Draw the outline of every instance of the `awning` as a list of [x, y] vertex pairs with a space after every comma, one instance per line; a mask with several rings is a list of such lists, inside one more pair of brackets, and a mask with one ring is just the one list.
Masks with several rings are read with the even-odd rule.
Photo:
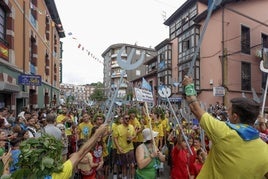
[[15, 92], [19, 92], [20, 91], [20, 87], [17, 85], [12, 84], [5, 82], [1, 81], [0, 84], [0, 91]]

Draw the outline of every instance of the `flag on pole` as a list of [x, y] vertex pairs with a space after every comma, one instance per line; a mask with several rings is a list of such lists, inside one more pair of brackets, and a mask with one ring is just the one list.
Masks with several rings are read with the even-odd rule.
[[150, 91], [152, 91], [152, 88], [150, 84], [143, 78], [142, 79], [142, 84], [141, 88], [146, 89]]

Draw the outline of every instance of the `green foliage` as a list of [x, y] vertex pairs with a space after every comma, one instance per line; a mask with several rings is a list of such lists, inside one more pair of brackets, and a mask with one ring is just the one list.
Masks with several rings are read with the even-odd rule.
[[12, 178], [44, 178], [44, 176], [49, 175], [53, 173], [62, 171], [63, 164], [62, 161], [62, 148], [63, 146], [61, 142], [53, 137], [46, 134], [44, 134], [38, 138], [31, 138], [21, 143], [20, 146], [21, 153], [19, 157], [19, 161], [18, 164], [19, 168], [16, 172], [12, 174]]
[[138, 112], [138, 109], [135, 107], [131, 107], [128, 111], [128, 114], [134, 113], [136, 116]]
[[159, 115], [161, 119], [164, 119], [165, 117], [165, 110], [163, 108], [159, 107], [154, 107], [152, 110], [152, 112]]
[[90, 99], [93, 100], [100, 102], [100, 101], [104, 101], [106, 98], [104, 94], [103, 85], [103, 84], [99, 82], [95, 84], [95, 88], [93, 92], [90, 96]]

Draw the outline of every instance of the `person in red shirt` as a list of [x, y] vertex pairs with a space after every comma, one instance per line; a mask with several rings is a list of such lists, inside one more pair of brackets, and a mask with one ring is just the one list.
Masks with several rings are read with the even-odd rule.
[[178, 135], [178, 137], [175, 142], [173, 147], [171, 156], [172, 160], [171, 175], [171, 179], [189, 179], [189, 165], [188, 167], [189, 161], [189, 154], [187, 149], [187, 145], [185, 141], [181, 135]]
[[204, 149], [201, 148], [197, 150], [196, 155], [196, 159], [193, 165], [194, 178], [196, 178], [200, 171], [205, 161], [206, 156], [206, 152], [202, 150]]

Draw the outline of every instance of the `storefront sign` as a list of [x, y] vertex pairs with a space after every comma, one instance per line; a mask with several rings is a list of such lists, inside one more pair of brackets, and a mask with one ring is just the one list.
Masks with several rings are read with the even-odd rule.
[[33, 86], [41, 86], [42, 82], [41, 76], [39, 75], [19, 75], [18, 79], [18, 83], [22, 85]]

